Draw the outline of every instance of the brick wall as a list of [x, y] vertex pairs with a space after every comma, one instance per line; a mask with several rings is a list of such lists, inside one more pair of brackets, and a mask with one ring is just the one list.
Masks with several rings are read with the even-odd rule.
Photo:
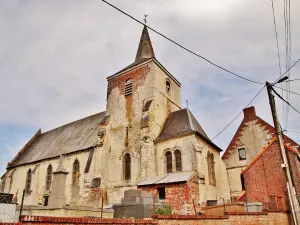
[[59, 225], [66, 224], [70, 225], [81, 224], [81, 225], [86, 224], [102, 225], [106, 224], [115, 225], [120, 224], [141, 225], [139, 224], [148, 225], [195, 225], [199, 224], [216, 225], [224, 225], [222, 224], [231, 225], [263, 225], [267, 224], [278, 225], [288, 225], [289, 221], [287, 213], [278, 212], [276, 213], [230, 213], [225, 216], [185, 216], [181, 215], [161, 216], [156, 216], [152, 219], [146, 220], [103, 219], [97, 218], [82, 218], [50, 217], [28, 216], [22, 216], [22, 222], [18, 223], [0, 223], [0, 225], [11, 225], [13, 224], [18, 225], [33, 224], [37, 225], [46, 224], [50, 225], [53, 224]]
[[[282, 161], [279, 147], [277, 141], [274, 141], [269, 147], [244, 173], [245, 186], [246, 192], [247, 202], [262, 202], [266, 210], [279, 210], [284, 211], [289, 209], [287, 192], [286, 189], [286, 180], [284, 171], [281, 165]], [[295, 178], [295, 185], [299, 190], [299, 169], [296, 162], [295, 157], [290, 151], [287, 151], [291, 164], [291, 169]]]

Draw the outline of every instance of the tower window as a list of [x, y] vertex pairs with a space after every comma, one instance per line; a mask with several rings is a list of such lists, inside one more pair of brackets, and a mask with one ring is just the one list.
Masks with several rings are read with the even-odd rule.
[[169, 79], [166, 79], [166, 92], [169, 93], [170, 92], [171, 84]]
[[129, 153], [128, 153], [126, 154], [125, 154], [123, 163], [124, 165], [124, 180], [129, 181], [131, 178], [131, 157]]
[[245, 148], [240, 148], [242, 149], [238, 149], [239, 159], [240, 160], [246, 160], [246, 153]]
[[125, 83], [125, 96], [131, 95], [132, 93], [133, 84], [132, 83], [132, 79], [128, 79]]

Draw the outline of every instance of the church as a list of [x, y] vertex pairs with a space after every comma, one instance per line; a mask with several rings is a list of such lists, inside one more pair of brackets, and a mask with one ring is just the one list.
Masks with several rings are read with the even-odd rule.
[[25, 188], [24, 204], [35, 206], [41, 205], [62, 207], [66, 205], [70, 206], [99, 207], [103, 204], [108, 206], [119, 202], [123, 196], [124, 191], [130, 189], [139, 189], [151, 192], [158, 201], [171, 204], [173, 212], [179, 212], [185, 204], [189, 209], [195, 203], [201, 206], [214, 205], [230, 199], [230, 193], [225, 163], [220, 158], [221, 149], [211, 141], [190, 110], [186, 108], [182, 108], [180, 98], [181, 84], [156, 58], [147, 28], [144, 26], [134, 62], [118, 72], [107, 77], [107, 98], [106, 111], [78, 120], [46, 132], [38, 131], [8, 164], [6, 173], [1, 177], [1, 192], [17, 194], [17, 202], [21, 202], [22, 192]]

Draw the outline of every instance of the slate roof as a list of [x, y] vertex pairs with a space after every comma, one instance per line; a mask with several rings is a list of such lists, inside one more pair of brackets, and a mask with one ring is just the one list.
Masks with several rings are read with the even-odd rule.
[[8, 167], [13, 167], [19, 165], [25, 164], [59, 156], [62, 154], [66, 154], [78, 151], [87, 149], [95, 146], [98, 144], [98, 140], [99, 124], [103, 119], [106, 115], [106, 111], [78, 120], [57, 128], [46, 132], [39, 135], [23, 152], [10, 163]]
[[184, 171], [180, 172], [168, 173], [166, 174], [149, 178], [145, 180], [141, 181], [136, 185], [138, 186], [143, 186], [148, 185], [163, 184], [172, 183], [185, 182], [187, 181], [195, 175], [197, 173], [194, 171]]
[[206, 142], [217, 149], [217, 150], [222, 151], [222, 150], [211, 141], [205, 132], [196, 119], [190, 111], [190, 110], [185, 108], [180, 110], [176, 111], [170, 113], [159, 136], [156, 140], [156, 142], [158, 142], [173, 138], [175, 138], [194, 133], [198, 135]]

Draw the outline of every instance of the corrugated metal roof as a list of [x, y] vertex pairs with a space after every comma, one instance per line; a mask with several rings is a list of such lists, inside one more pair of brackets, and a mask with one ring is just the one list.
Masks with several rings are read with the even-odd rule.
[[183, 172], [178, 172], [170, 173], [163, 175], [152, 177], [145, 180], [141, 181], [137, 184], [137, 186], [141, 186], [159, 184], [164, 184], [171, 183], [184, 182], [189, 180], [192, 176], [196, 174], [196, 172], [194, 171], [181, 171]]
[[24, 152], [21, 156], [15, 159], [9, 166], [10, 167], [37, 161], [45, 159], [59, 156], [62, 154], [66, 154], [77, 151], [87, 149], [96, 145], [97, 145], [98, 141], [99, 122], [106, 116], [106, 111], [81, 119], [57, 128], [41, 134]]

